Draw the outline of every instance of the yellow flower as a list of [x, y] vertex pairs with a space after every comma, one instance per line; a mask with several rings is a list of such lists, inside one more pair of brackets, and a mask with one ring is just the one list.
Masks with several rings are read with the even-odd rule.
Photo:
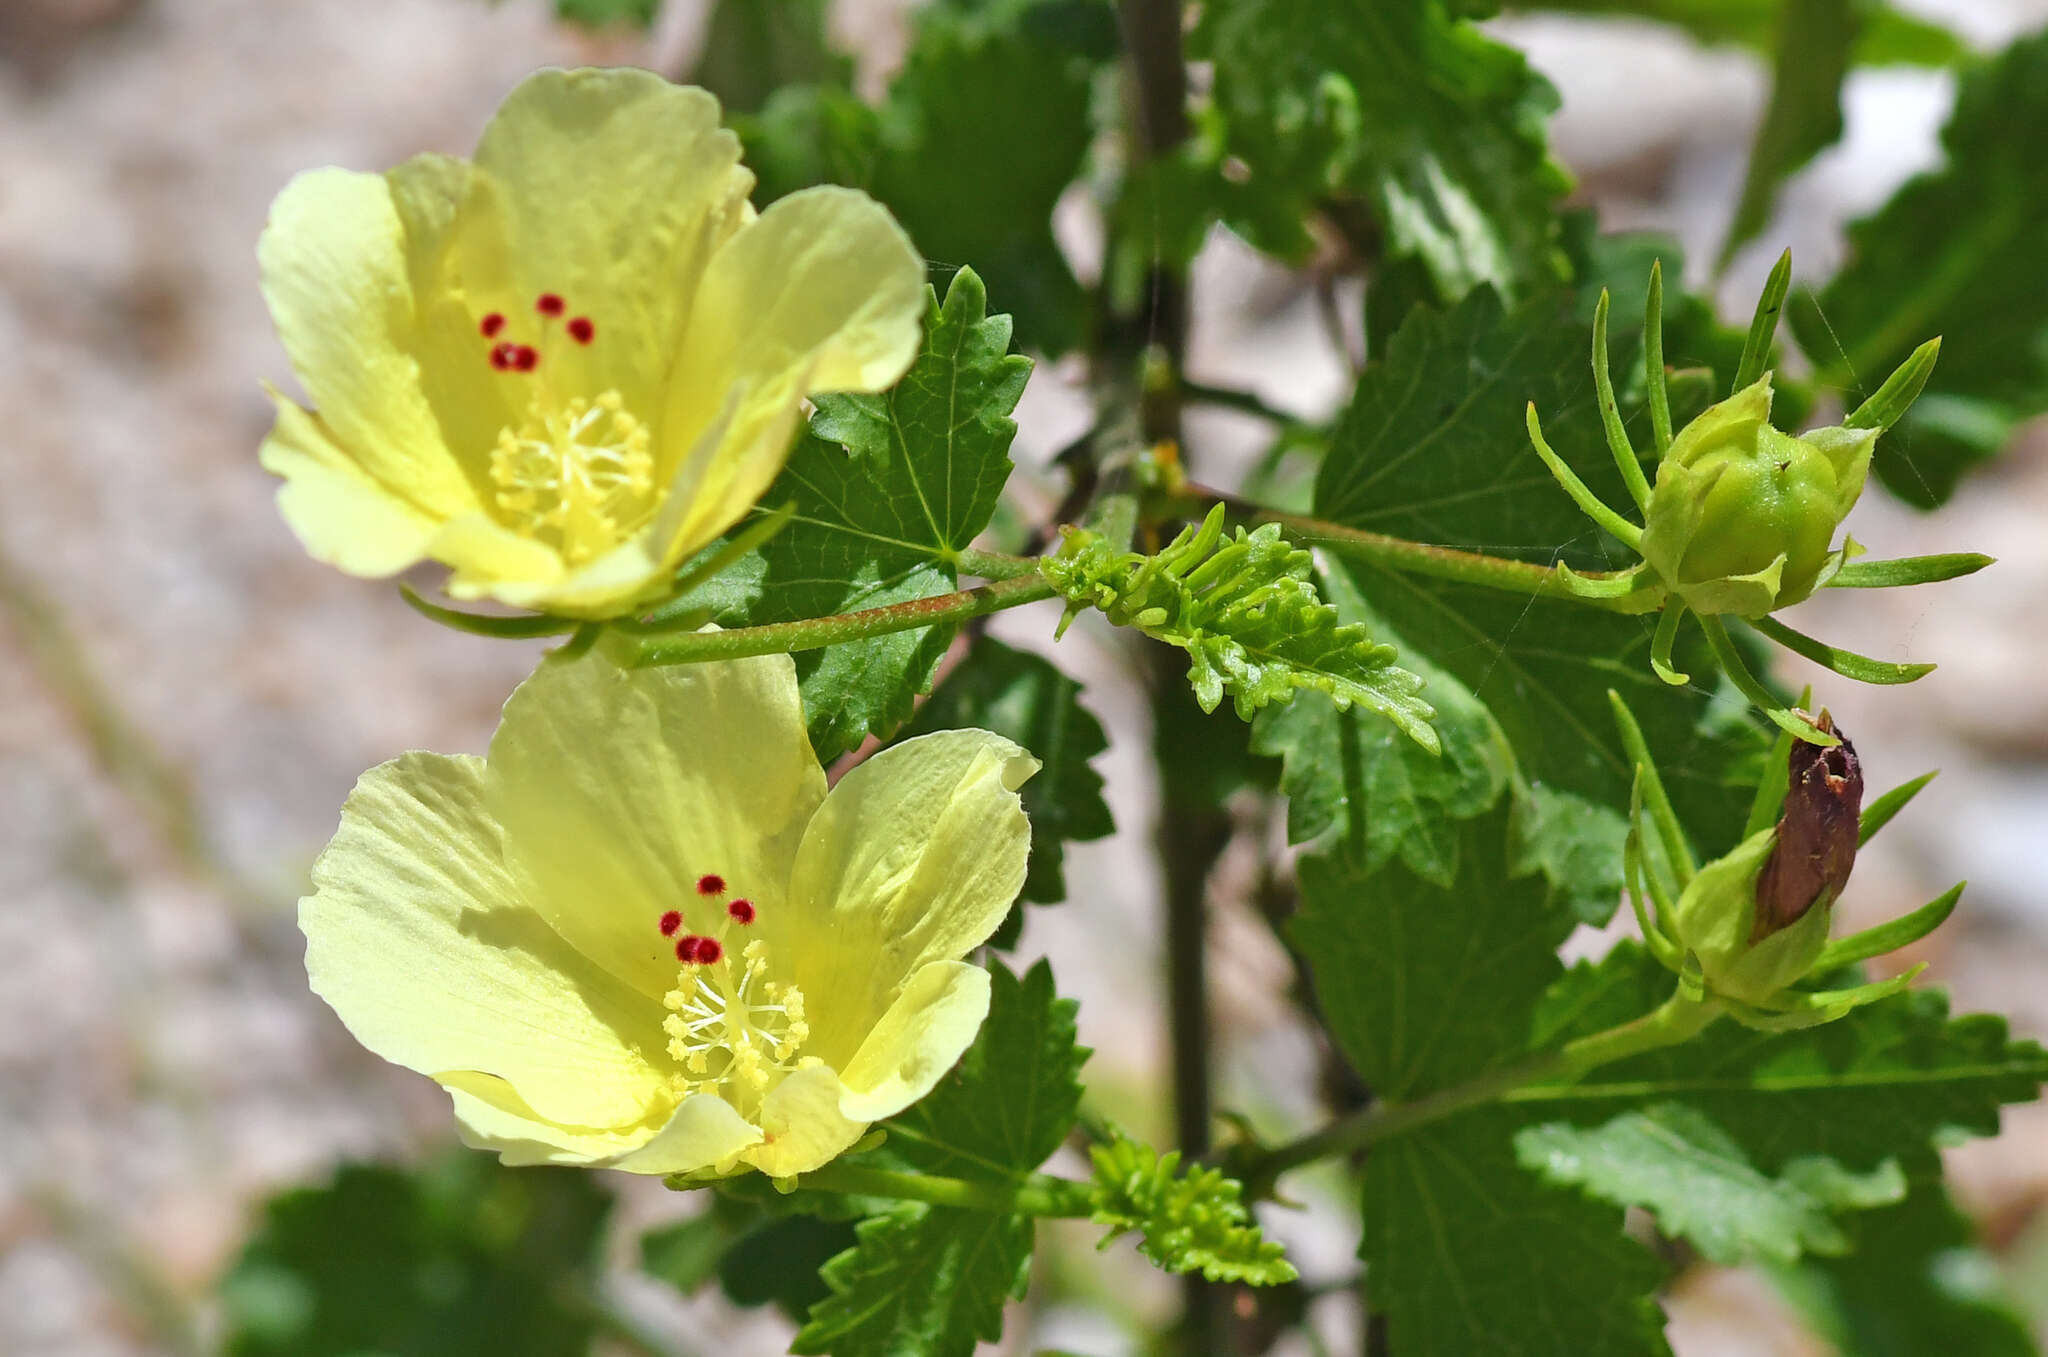
[[921, 340], [923, 261], [886, 210], [859, 192], [825, 186], [790, 195], [757, 216], [747, 200], [753, 180], [711, 94], [632, 69], [540, 72], [515, 89], [485, 131], [473, 162], [426, 154], [381, 175], [322, 168], [297, 177], [276, 200], [259, 248], [265, 298], [315, 413], [277, 396], [277, 424], [262, 449], [262, 465], [282, 478], [280, 510], [312, 555], [356, 575], [387, 576], [429, 557], [451, 566], [450, 594], [574, 616], [613, 616], [656, 594], [678, 563], [740, 519], [777, 474], [793, 441], [803, 399], [820, 390], [881, 391], [905, 372]]
[[545, 664], [512, 695], [486, 758], [412, 753], [367, 772], [349, 799], [299, 910], [312, 986], [370, 1051], [433, 1077], [449, 1091], [466, 1141], [516, 1164], [584, 1164], [651, 1174], [806, 1173], [853, 1146], [867, 1126], [924, 1096], [970, 1044], [988, 1010], [988, 973], [961, 960], [999, 925], [1024, 880], [1030, 831], [1016, 790], [1039, 766], [1023, 749], [989, 732], [957, 729], [906, 741], [867, 760], [829, 790], [805, 734], [793, 663], [786, 655], [626, 672], [598, 655]]

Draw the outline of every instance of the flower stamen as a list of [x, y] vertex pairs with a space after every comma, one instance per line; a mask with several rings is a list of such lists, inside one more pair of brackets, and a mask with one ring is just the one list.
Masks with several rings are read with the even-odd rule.
[[[657, 505], [649, 429], [624, 408], [619, 392], [608, 389], [593, 402], [580, 396], [553, 410], [536, 397], [520, 430], [501, 429], [491, 460], [491, 476], [497, 488], [496, 503], [517, 530], [556, 546], [572, 565], [581, 564], [613, 546], [646, 519]], [[531, 346], [501, 344], [492, 350], [492, 366], [530, 372], [540, 356]]]

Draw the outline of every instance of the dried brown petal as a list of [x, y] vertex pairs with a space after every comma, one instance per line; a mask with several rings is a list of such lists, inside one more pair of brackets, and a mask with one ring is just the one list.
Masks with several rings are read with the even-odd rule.
[[[1858, 847], [1863, 778], [1853, 746], [1846, 738], [1830, 749], [1795, 740], [1788, 763], [1789, 785], [1778, 829], [1778, 840], [1757, 879], [1757, 912], [1752, 941], [1760, 939], [1799, 921], [1815, 904], [1831, 904], [1849, 879]], [[1831, 717], [1823, 710], [1817, 724], [1822, 731], [1834, 733]]]

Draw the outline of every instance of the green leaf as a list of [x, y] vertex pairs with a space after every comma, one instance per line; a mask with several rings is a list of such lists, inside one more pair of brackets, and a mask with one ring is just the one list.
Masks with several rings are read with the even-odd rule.
[[1794, 296], [1793, 331], [1820, 368], [1820, 381], [1866, 394], [1926, 339], [1942, 336], [1941, 357], [1920, 399], [1879, 444], [1873, 466], [1889, 488], [1910, 502], [1926, 507], [1944, 502], [1966, 470], [2001, 450], [2018, 422], [2048, 408], [2048, 274], [2038, 267], [2038, 223], [2048, 212], [2048, 193], [2033, 150], [2048, 139], [2048, 32], [2027, 38], [1962, 76], [1954, 112], [1942, 136], [1948, 164], [1905, 184], [1881, 210], [1850, 227], [1852, 262], [1817, 296]]
[[[1371, 1306], [1388, 1318], [1390, 1349], [1410, 1357], [1461, 1357], [1470, 1353], [1633, 1357], [1664, 1352], [1651, 1296], [1662, 1269], [1620, 1232], [1620, 1212], [1535, 1180], [1517, 1166], [1511, 1141], [1519, 1118], [1490, 1108], [1437, 1122], [1374, 1146], [1366, 1161], [1363, 1245]], [[1555, 951], [1575, 922], [1540, 877], [1510, 875], [1506, 805], [1459, 825], [1458, 878], [1447, 886], [1420, 879], [1397, 861], [1370, 877], [1333, 854], [1305, 859], [1298, 868], [1303, 905], [1291, 928], [1292, 942], [1310, 961], [1318, 1006], [1333, 1037], [1379, 1099], [1407, 1102], [1517, 1062], [1529, 1048], [1542, 1002], [1563, 970]]]
[[1791, 1264], [1803, 1253], [1843, 1254], [1850, 1245], [1831, 1212], [1893, 1204], [1904, 1197], [1907, 1184], [1891, 1160], [1868, 1175], [1845, 1175], [1825, 1159], [1793, 1160], [1777, 1178], [1760, 1173], [1727, 1134], [1697, 1110], [1681, 1104], [1654, 1104], [1590, 1129], [1559, 1122], [1526, 1127], [1514, 1139], [1522, 1165], [1561, 1186], [1576, 1186], [1609, 1204], [1649, 1208], [1664, 1235], [1689, 1239], [1709, 1261], [1726, 1265], [1749, 1261]]
[[716, 1275], [728, 1300], [744, 1308], [772, 1304], [793, 1319], [800, 1320], [831, 1292], [821, 1272], [830, 1261], [858, 1243], [854, 1222], [796, 1214], [766, 1219], [732, 1240], [720, 1257]]
[[1654, 1294], [1663, 1266], [1622, 1231], [1622, 1211], [1540, 1182], [1517, 1165], [1512, 1140], [1517, 1123], [1513, 1113], [1492, 1107], [1464, 1114], [1376, 1146], [1366, 1161], [1363, 1257], [1368, 1273], [1368, 1304], [1387, 1319], [1389, 1351], [1414, 1357], [1669, 1357]]
[[[1547, 474], [1524, 432], [1524, 407], [1534, 400], [1558, 455], [1609, 505], [1629, 502], [1601, 432], [1589, 363], [1590, 331], [1573, 316], [1570, 298], [1546, 298], [1506, 315], [1492, 295], [1481, 291], [1447, 313], [1417, 310], [1362, 381], [1333, 438], [1316, 490], [1316, 515], [1355, 527], [1588, 571], [1626, 566], [1634, 558], [1591, 526]], [[1747, 789], [1767, 740], [1740, 700], [1661, 683], [1650, 670], [1651, 619], [1612, 615], [1571, 603], [1533, 600], [1345, 561], [1343, 566], [1409, 653], [1458, 679], [1488, 708], [1513, 749], [1524, 781], [1619, 813], [1626, 808], [1633, 773], [1605, 699], [1607, 688], [1620, 690], [1640, 720], [1684, 822], [1706, 852], [1720, 852], [1739, 838]], [[1583, 841], [1572, 845], [1577, 862], [1617, 865], [1622, 827], [1618, 814], [1600, 824], [1612, 841], [1608, 852], [1585, 854]], [[1619, 900], [1619, 874], [1604, 883], [1576, 881], [1571, 892], [1586, 902]], [[1696, 632], [1682, 635], [1679, 668], [1713, 672]], [[1625, 411], [1640, 449], [1650, 445], [1647, 415], [1633, 405]], [[1633, 342], [1615, 335], [1616, 370], [1640, 361]], [[1530, 826], [1556, 825], [1580, 838], [1589, 826], [1566, 817], [1538, 818]], [[1561, 856], [1527, 845], [1531, 861]]]
[[[1280, 787], [1288, 799], [1289, 842], [1303, 843], [1336, 833], [1348, 858], [1369, 873], [1396, 856], [1420, 879], [1448, 886], [1458, 872], [1459, 822], [1490, 810], [1508, 784], [1513, 757], [1490, 713], [1458, 680], [1429, 662], [1410, 660], [1407, 665], [1422, 679], [1421, 698], [1434, 708], [1441, 753], [1432, 754], [1386, 722], [1358, 710], [1339, 711], [1333, 703], [1311, 696], [1263, 711], [1253, 726], [1253, 750], [1283, 759]], [[1402, 642], [1373, 613], [1345, 573], [1336, 570], [1321, 575], [1321, 586], [1342, 622], [1360, 624], [1398, 651]]]
[[[1597, 222], [1592, 213], [1575, 213], [1566, 218], [1567, 246], [1573, 258], [1577, 299], [1574, 321], [1590, 327], [1601, 291], [1611, 294], [1614, 368], [1618, 396], [1625, 407], [1642, 407], [1646, 395], [1644, 358], [1638, 338], [1653, 264], [1661, 262], [1664, 282], [1661, 312], [1665, 362], [1670, 374], [1676, 426], [1725, 393], [1739, 364], [1746, 333], [1722, 323], [1710, 299], [1680, 287], [1687, 257], [1676, 237], [1648, 230], [1597, 234]], [[1785, 402], [1797, 393], [1782, 391], [1775, 409], [1783, 419], [1803, 412]], [[1646, 420], [1637, 429], [1636, 440], [1649, 455]], [[1688, 374], [1695, 378], [1692, 404], [1685, 403]]]
[[[911, 1204], [872, 1217], [858, 1225], [856, 1246], [825, 1265], [822, 1275], [833, 1293], [813, 1308], [791, 1351], [847, 1357], [965, 1357], [977, 1342], [1000, 1338], [1004, 1301], [1026, 1294], [1033, 1243], [1032, 1219]], [[939, 1175], [1014, 1182], [1049, 1158], [1073, 1126], [1081, 1094], [1078, 1072], [1089, 1052], [1075, 1044], [1075, 1002], [1057, 998], [1049, 965], [1042, 960], [1020, 979], [999, 962], [991, 963], [991, 1010], [973, 1046], [931, 1094], [883, 1125], [889, 1136], [872, 1160]]]
[[1080, 702], [1080, 685], [1045, 659], [982, 636], [940, 684], [904, 732], [906, 737], [952, 728], [979, 727], [1013, 739], [1039, 758], [1044, 767], [1022, 789], [1023, 805], [1031, 823], [1032, 849], [1022, 896], [1027, 901], [1050, 903], [1067, 898], [1062, 866], [1064, 842], [1101, 839], [1114, 832], [1114, 821], [1102, 794], [1102, 779], [1089, 762], [1109, 747], [1101, 726]]
[[1085, 607], [1099, 608], [1115, 625], [1130, 626], [1189, 654], [1189, 681], [1204, 712], [1213, 711], [1227, 693], [1242, 720], [1304, 688], [1327, 694], [1342, 705], [1360, 704], [1393, 722], [1409, 737], [1433, 751], [1438, 747], [1430, 708], [1417, 695], [1422, 680], [1395, 664], [1395, 652], [1355, 624], [1345, 624], [1314, 590], [1311, 553], [1282, 541], [1277, 523], [1223, 535], [1223, 506], [1217, 505], [1199, 530], [1190, 526], [1156, 555], [1119, 551], [1108, 539], [1087, 530], [1070, 530], [1061, 551], [1040, 566], [1047, 580], [1068, 600], [1068, 620]]
[[594, 1332], [589, 1309], [575, 1298], [594, 1287], [602, 1234], [612, 1201], [593, 1173], [564, 1169], [504, 1169], [487, 1156], [451, 1150], [414, 1171], [372, 1166], [343, 1166], [328, 1185], [287, 1191], [267, 1202], [262, 1222], [220, 1287], [227, 1333], [223, 1348], [234, 1357], [353, 1357], [370, 1352], [397, 1357], [551, 1357], [585, 1350]]
[[1752, 145], [1745, 182], [1721, 255], [1722, 266], [1766, 224], [1779, 184], [1843, 134], [1841, 94], [1861, 25], [1858, 0], [1784, 0], [1778, 18], [1771, 98]]
[[1074, 1123], [1082, 1092], [1077, 1073], [1090, 1052], [1075, 1043], [1076, 1002], [1057, 998], [1050, 965], [1041, 960], [1020, 979], [997, 960], [990, 965], [992, 991], [990, 1012], [975, 1042], [952, 1072], [925, 1098], [885, 1124], [890, 1137], [881, 1151], [906, 1167], [930, 1173], [974, 1179], [1012, 1180], [1035, 1169], [1058, 1148]]
[[1853, 1251], [1838, 1258], [1814, 1259], [1777, 1273], [1778, 1283], [1840, 1357], [1913, 1357], [1930, 1353], [1967, 1353], [1971, 1357], [2033, 1357], [2038, 1351], [2026, 1324], [1999, 1293], [1994, 1262], [1982, 1250], [1970, 1225], [1937, 1182], [1919, 1182], [1904, 1202], [1883, 1210], [1863, 1213], [1844, 1223]]
[[554, 0], [555, 14], [562, 19], [591, 29], [622, 23], [645, 28], [651, 25], [661, 6], [661, 0]]
[[852, 1220], [821, 1218], [801, 1213], [777, 1214], [759, 1205], [719, 1191], [697, 1216], [645, 1233], [640, 1239], [641, 1269], [689, 1295], [715, 1277], [728, 1301], [747, 1307], [773, 1304], [799, 1322], [810, 1307], [831, 1293], [819, 1274], [825, 1262], [856, 1244]]
[[[1772, 50], [1783, 0], [1546, 0], [1526, 8], [1600, 15], [1642, 17], [1681, 27], [1705, 43], [1740, 43], [1762, 52]], [[1897, 65], [1944, 66], [1967, 58], [1969, 50], [1953, 33], [1937, 24], [1901, 13], [1877, 0], [1857, 0], [1853, 9], [1862, 29], [1852, 51], [1858, 65]]]
[[690, 81], [717, 95], [728, 115], [756, 112], [779, 88], [808, 82], [845, 83], [852, 74], [852, 61], [832, 49], [826, 33], [827, 0], [717, 0]]
[[[1544, 121], [1557, 104], [1556, 94], [1515, 49], [1496, 42], [1436, 0], [1396, 0], [1374, 5], [1333, 6], [1321, 0], [1243, 0], [1205, 7], [1194, 37], [1194, 54], [1212, 62], [1223, 149], [1249, 172], [1246, 187], [1255, 197], [1291, 203], [1295, 223], [1326, 198], [1356, 199], [1373, 215], [1391, 256], [1418, 260], [1427, 268], [1441, 297], [1455, 299], [1482, 283], [1522, 297], [1564, 277], [1554, 204], [1570, 180], [1549, 155]], [[1258, 235], [1256, 223], [1232, 222], [1263, 248], [1293, 255], [1305, 253], [1309, 238], [1298, 226], [1286, 236]]]
[[1604, 925], [1617, 908], [1617, 883], [1622, 882], [1627, 825], [1624, 813], [1552, 786], [1517, 786], [1511, 828], [1511, 873], [1541, 873], [1555, 895], [1580, 922], [1596, 927]]
[[815, 1306], [791, 1346], [792, 1353], [857, 1357], [969, 1357], [978, 1342], [1000, 1338], [1005, 1301], [1023, 1297], [1029, 1285], [1033, 1230], [1031, 1219], [909, 1203], [863, 1221], [857, 1228], [858, 1245], [827, 1264], [822, 1273], [833, 1294]]
[[[1526, 1088], [1510, 1098], [1534, 1118], [1591, 1125], [1648, 1102], [1683, 1103], [1726, 1131], [1760, 1173], [1778, 1177], [1794, 1160], [1825, 1154], [1851, 1174], [1865, 1174], [1894, 1159], [1912, 1176], [1932, 1171], [1936, 1138], [1997, 1133], [2001, 1105], [2033, 1100], [2048, 1072], [2048, 1054], [2032, 1042], [2010, 1041], [2004, 1019], [1987, 1013], [1950, 1019], [1945, 996], [1935, 990], [1911, 990], [1824, 1026], [1775, 1036], [1723, 1021], [1688, 1044], [1605, 1066], [1568, 1087]], [[1671, 978], [1637, 943], [1622, 943], [1601, 964], [1577, 966], [1547, 997], [1537, 1029], [1544, 1044], [1598, 1030], [1640, 1015], [1670, 994]]]
[[1199, 1271], [1209, 1281], [1271, 1286], [1296, 1280], [1297, 1272], [1285, 1259], [1280, 1244], [1266, 1240], [1241, 1199], [1242, 1185], [1214, 1168], [1195, 1166], [1182, 1173], [1180, 1151], [1161, 1154], [1140, 1142], [1119, 1136], [1090, 1148], [1094, 1185], [1092, 1221], [1111, 1227], [1102, 1248], [1126, 1232], [1141, 1232], [1140, 1252], [1161, 1269], [1178, 1274]]
[[[881, 606], [951, 591], [958, 583], [954, 560], [988, 522], [1012, 466], [1007, 453], [1016, 426], [1010, 417], [1030, 372], [1030, 360], [1009, 353], [1009, 319], [986, 315], [986, 297], [978, 276], [962, 269], [941, 304], [931, 294], [923, 349], [906, 376], [886, 393], [818, 396], [812, 422], [755, 515], [794, 503], [791, 524], [703, 595], [723, 626], [765, 624]], [[935, 626], [796, 655], [812, 745], [829, 762], [871, 735], [888, 735], [910, 716], [914, 696], [928, 690], [954, 629]]]
[[1298, 865], [1302, 906], [1290, 929], [1292, 941], [1309, 961], [1320, 1011], [1332, 1036], [1378, 1097], [1397, 1103], [1460, 1082], [1517, 1059], [1527, 1050], [1533, 1015], [1547, 987], [1562, 973], [1555, 950], [1575, 924], [1538, 878], [1510, 876], [1507, 853], [1507, 808], [1458, 824], [1457, 878], [1446, 885], [1427, 879], [1395, 861], [1374, 874], [1334, 853], [1307, 858]]
[[1086, 298], [1051, 233], [1055, 203], [1079, 174], [1094, 132], [1090, 106], [1095, 82], [1117, 51], [1114, 13], [1105, 0], [991, 0], [987, 3], [930, 4], [915, 12], [905, 65], [878, 110], [833, 85], [785, 90], [768, 101], [760, 117], [735, 122], [760, 181], [759, 203], [813, 183], [837, 182], [863, 188], [888, 205], [937, 271], [974, 267], [1015, 312], [1019, 341], [1028, 347], [1057, 355], [1079, 342], [1086, 322]]

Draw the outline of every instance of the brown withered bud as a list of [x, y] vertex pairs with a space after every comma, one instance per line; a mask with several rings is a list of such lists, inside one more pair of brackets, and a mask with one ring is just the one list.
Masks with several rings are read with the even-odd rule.
[[[1799, 740], [1793, 743], [1788, 766], [1789, 783], [1774, 849], [1759, 874], [1756, 888], [1758, 907], [1751, 941], [1759, 940], [1796, 922], [1817, 903], [1831, 904], [1849, 879], [1858, 848], [1863, 781], [1858, 757], [1846, 737], [1839, 745], [1825, 749]], [[1835, 733], [1830, 715], [1823, 710], [1817, 723], [1822, 732]]]

